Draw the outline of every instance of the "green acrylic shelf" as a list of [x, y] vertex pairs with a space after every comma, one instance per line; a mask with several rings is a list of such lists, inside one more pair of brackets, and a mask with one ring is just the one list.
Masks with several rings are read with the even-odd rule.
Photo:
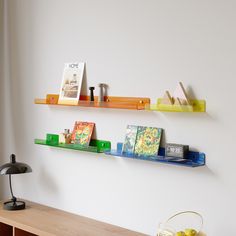
[[111, 149], [111, 142], [109, 141], [99, 140], [95, 140], [95, 139], [90, 141], [90, 145], [88, 146], [82, 146], [78, 144], [50, 144], [44, 139], [35, 139], [34, 142], [35, 144], [48, 146], [52, 147], [69, 149], [83, 151], [89, 152], [102, 153]]

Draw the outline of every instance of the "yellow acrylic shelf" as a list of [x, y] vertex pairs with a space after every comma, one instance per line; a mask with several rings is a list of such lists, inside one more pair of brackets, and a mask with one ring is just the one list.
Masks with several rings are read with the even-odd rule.
[[146, 110], [150, 110], [168, 112], [205, 112], [206, 110], [206, 104], [205, 100], [202, 100], [190, 99], [190, 101], [192, 105], [173, 105], [163, 104], [161, 103], [162, 99], [163, 98], [158, 98], [157, 103], [158, 104], [146, 104], [145, 107]]
[[90, 102], [92, 101], [89, 100], [89, 96], [81, 95], [77, 105], [67, 104], [53, 104], [49, 102], [47, 102], [47, 99], [43, 99], [37, 98], [34, 101], [35, 104], [55, 105], [58, 106], [74, 106], [85, 107], [106, 108], [126, 109], [137, 110], [145, 110], [145, 106], [150, 104], [150, 100], [149, 98], [135, 97], [120, 97], [108, 96], [104, 96], [104, 101], [102, 102], [98, 102], [98, 98], [99, 97], [95, 96], [95, 101]]

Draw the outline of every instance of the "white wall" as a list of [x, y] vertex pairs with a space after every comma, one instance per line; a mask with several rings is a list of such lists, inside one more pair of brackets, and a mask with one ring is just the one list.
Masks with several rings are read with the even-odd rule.
[[[2, 69], [3, 71], [3, 56], [2, 52], [3, 48], [3, 1], [0, 1], [0, 32], [0, 63], [0, 78], [2, 78], [3, 74]], [[2, 111], [3, 113], [2, 103], [0, 106], [0, 114], [1, 112], [0, 121], [0, 131], [1, 133], [3, 132], [2, 125], [3, 127]], [[2, 180], [0, 177], [0, 200], [2, 197], [2, 188], [3, 182], [2, 184]], [[2, 161], [2, 153], [0, 153], [0, 161]], [[0, 151], [2, 148], [2, 143], [0, 146]], [[0, 144], [2, 142], [1, 138], [0, 140]], [[1, 94], [2, 90], [0, 93]]]
[[[0, 131], [1, 135], [3, 133], [4, 119], [4, 106], [3, 102], [4, 96], [4, 90], [3, 85], [4, 79], [3, 81], [4, 75], [3, 68], [5, 67], [3, 66], [4, 60], [4, 52], [3, 54], [4, 46], [4, 36], [3, 32], [4, 28], [4, 10], [3, 0], [0, 0], [0, 80], [1, 84], [0, 89], [0, 102], [1, 100], [0, 107]], [[4, 154], [3, 148], [4, 150], [4, 148], [2, 135], [0, 137], [0, 162], [2, 163], [4, 159], [3, 160]], [[4, 198], [3, 197], [3, 178], [0, 178], [0, 199]]]
[[[12, 139], [5, 140], [6, 156], [15, 151], [19, 161], [24, 161], [32, 166], [34, 173], [15, 177], [13, 181], [16, 195], [28, 199], [124, 227], [151, 235], [156, 233], [158, 224], [176, 212], [184, 210], [195, 210], [203, 215], [205, 224], [204, 231], [210, 236], [234, 235], [236, 231], [234, 219], [236, 190], [235, 185], [235, 152], [231, 149], [235, 144], [235, 123], [236, 113], [234, 109], [236, 44], [235, 21], [236, 2], [232, 0], [202, 0], [198, 1], [188, 0], [171, 1], [143, 0], [58, 1], [54, 0], [9, 0], [9, 9], [10, 75], [7, 82], [10, 83], [10, 93], [8, 120], [13, 122], [6, 127], [5, 134]], [[97, 135], [99, 139], [111, 140], [114, 148], [117, 141], [123, 141], [127, 124], [132, 124], [161, 127], [165, 130], [165, 141], [170, 142], [189, 144], [192, 148], [206, 153], [207, 165], [201, 168], [186, 168], [132, 160], [125, 160], [102, 155], [49, 148], [32, 144], [35, 138], [44, 138], [46, 133], [59, 133], [65, 128], [72, 128], [76, 120], [92, 121], [96, 123]], [[172, 91], [180, 80], [198, 98], [207, 99], [207, 114], [179, 114], [120, 110], [41, 106], [32, 104], [35, 97], [43, 97], [48, 93], [59, 93], [64, 62], [85, 61], [87, 65], [87, 85], [91, 86], [103, 82], [109, 84], [109, 95], [120, 96], [146, 96], [151, 98], [153, 103], [168, 89]]]

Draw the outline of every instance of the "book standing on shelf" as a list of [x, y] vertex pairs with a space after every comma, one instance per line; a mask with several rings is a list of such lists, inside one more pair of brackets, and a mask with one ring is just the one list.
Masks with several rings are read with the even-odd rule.
[[131, 154], [135, 151], [134, 150], [136, 139], [138, 126], [132, 125], [128, 125], [126, 129], [126, 133], [125, 140], [123, 146], [122, 152], [124, 153]]
[[89, 122], [85, 122], [77, 121], [74, 126], [74, 130], [73, 130], [71, 139], [74, 144], [79, 144], [83, 146], [89, 146], [89, 145], [92, 135], [95, 125], [95, 123]]
[[77, 105], [80, 97], [80, 94], [82, 83], [84, 71], [85, 63], [65, 63], [65, 65], [63, 75], [60, 92], [59, 97], [58, 104], [73, 105]]
[[161, 138], [162, 129], [153, 127], [149, 127], [139, 126], [137, 131], [137, 135], [136, 140], [134, 154], [140, 156], [157, 156], [160, 144]]
[[125, 141], [123, 145], [122, 152], [122, 153], [127, 154], [133, 154], [139, 156], [157, 156], [158, 154], [161, 138], [162, 130], [161, 128], [151, 127], [140, 126], [128, 125], [126, 131]]

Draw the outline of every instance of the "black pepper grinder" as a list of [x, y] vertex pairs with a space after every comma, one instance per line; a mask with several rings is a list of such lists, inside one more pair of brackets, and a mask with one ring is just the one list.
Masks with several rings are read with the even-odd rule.
[[90, 101], [94, 101], [94, 91], [95, 87], [89, 87], [90, 93]]

